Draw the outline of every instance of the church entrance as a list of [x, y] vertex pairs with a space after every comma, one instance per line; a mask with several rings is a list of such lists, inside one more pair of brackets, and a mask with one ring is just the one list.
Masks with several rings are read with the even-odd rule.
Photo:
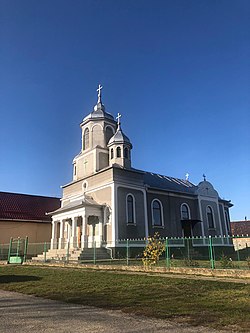
[[183, 234], [184, 238], [191, 238], [193, 236], [192, 233], [192, 225], [190, 221], [186, 220], [184, 220], [183, 222], [182, 220], [182, 224]]
[[88, 218], [87, 228], [88, 242], [88, 247], [91, 248], [96, 247], [100, 247], [101, 245], [101, 237], [102, 233], [100, 229], [103, 226], [99, 223], [99, 219], [98, 216], [90, 215]]

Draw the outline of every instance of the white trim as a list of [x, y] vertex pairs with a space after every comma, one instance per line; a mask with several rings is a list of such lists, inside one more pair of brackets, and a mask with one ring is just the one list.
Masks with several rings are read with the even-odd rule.
[[[206, 218], [208, 230], [214, 230], [214, 229], [216, 230], [217, 225], [216, 225], [214, 216], [214, 212], [213, 208], [209, 205], [206, 205]], [[208, 207], [210, 208], [212, 213], [213, 223], [214, 227], [210, 228], [212, 227], [209, 227], [208, 214], [207, 210], [208, 208]]]
[[181, 220], [184, 220], [182, 214], [182, 206], [186, 206], [188, 210], [188, 217], [189, 221], [191, 218], [191, 214], [189, 205], [185, 202], [181, 204], [180, 210], [181, 216]]
[[199, 214], [201, 222], [202, 235], [203, 239], [203, 245], [205, 245], [205, 241], [204, 239], [205, 235], [204, 228], [204, 218], [202, 213], [202, 209], [200, 196], [198, 196], [199, 213]]
[[[128, 193], [126, 196], [126, 221], [127, 225], [136, 225], [136, 207], [135, 209], [136, 203], [135, 197], [132, 193]], [[133, 207], [132, 205], [133, 211], [133, 222], [129, 222], [128, 219], [128, 196], [131, 196], [133, 200]]]
[[116, 202], [116, 187], [114, 183], [111, 186], [111, 210], [112, 208], [111, 215], [111, 221], [112, 231], [112, 235], [111, 240], [112, 238], [112, 245], [113, 243], [115, 247], [116, 235]]
[[145, 235], [146, 239], [147, 239], [149, 235], [148, 228], [149, 228], [148, 223], [148, 217], [147, 202], [147, 194], [145, 189], [142, 190], [144, 197], [144, 208], [145, 224]]
[[[222, 228], [222, 224], [220, 215], [220, 211], [218, 201], [217, 202], [217, 207], [218, 219], [219, 223], [220, 235], [223, 236]], [[225, 238], [223, 238], [223, 242], [225, 245]]]
[[[151, 211], [152, 223], [152, 227], [155, 227], [164, 228], [164, 221], [163, 208], [162, 204], [160, 200], [156, 198], [157, 199], [153, 199], [151, 202]], [[160, 205], [161, 216], [161, 220], [162, 224], [160, 225], [156, 225], [154, 224], [153, 211], [153, 205], [154, 201], [157, 201]]]

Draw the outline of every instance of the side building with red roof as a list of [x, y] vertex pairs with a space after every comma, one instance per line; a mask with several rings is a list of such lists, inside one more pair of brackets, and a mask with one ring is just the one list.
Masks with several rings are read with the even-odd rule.
[[239, 250], [243, 249], [248, 248], [250, 247], [250, 220], [243, 220], [239, 221], [233, 221], [229, 224], [231, 224], [231, 227], [232, 235], [235, 236], [233, 239], [235, 250]]
[[59, 198], [15, 193], [0, 192], [0, 243], [5, 244], [9, 243], [11, 237], [16, 238], [18, 237], [23, 238], [27, 236], [29, 237], [29, 242], [36, 243], [50, 241], [51, 237], [51, 217], [45, 213], [59, 208], [61, 203]]

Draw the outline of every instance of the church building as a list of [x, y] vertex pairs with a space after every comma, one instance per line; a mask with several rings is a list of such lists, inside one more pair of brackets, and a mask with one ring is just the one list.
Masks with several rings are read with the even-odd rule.
[[[94, 107], [92, 112], [85, 116], [80, 125], [82, 133], [81, 151], [73, 160], [73, 173], [71, 182], [63, 186], [63, 194], [60, 208], [50, 213], [52, 217], [52, 230], [51, 249], [64, 249], [68, 248], [82, 250], [93, 247], [102, 248], [118, 248], [120, 240], [129, 239], [143, 239], [157, 232], [163, 237], [230, 236], [230, 227], [229, 208], [233, 206], [230, 201], [222, 199], [211, 183], [205, 179], [196, 186], [187, 179], [181, 179], [136, 169], [132, 167], [132, 157], [131, 152], [133, 147], [130, 139], [123, 133], [120, 120], [120, 113], [115, 119], [110, 113], [106, 112], [101, 96], [101, 88], [99, 84], [97, 103]], [[228, 238], [221, 238], [221, 245], [229, 245]]]

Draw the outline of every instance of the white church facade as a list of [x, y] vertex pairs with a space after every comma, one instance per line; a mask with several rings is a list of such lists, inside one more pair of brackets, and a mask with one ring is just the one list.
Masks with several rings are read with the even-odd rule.
[[[142, 239], [153, 235], [156, 231], [163, 237], [185, 237], [230, 235], [230, 226], [229, 209], [232, 205], [230, 201], [221, 199], [212, 185], [205, 178], [197, 185], [192, 184], [188, 179], [182, 179], [161, 175], [132, 168], [131, 161], [131, 155], [132, 145], [130, 139], [122, 132], [119, 113], [116, 119], [106, 111], [101, 98], [101, 88], [99, 84], [97, 103], [94, 107], [93, 111], [84, 118], [80, 125], [82, 132], [82, 140], [81, 151], [73, 160], [73, 181], [63, 186], [63, 194], [60, 208], [50, 213], [52, 217], [52, 230], [51, 249], [63, 250], [67, 248], [82, 250], [93, 247], [102, 248], [117, 248], [120, 239]], [[225, 245], [229, 243], [226, 238], [221, 240]]]

